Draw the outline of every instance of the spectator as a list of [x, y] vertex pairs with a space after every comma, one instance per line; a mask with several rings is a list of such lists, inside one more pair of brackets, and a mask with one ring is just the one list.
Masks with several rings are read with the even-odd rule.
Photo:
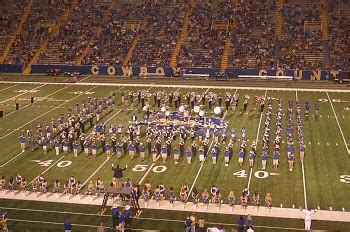
[[191, 216], [187, 216], [185, 220], [185, 231], [187, 232], [191, 232], [192, 225], [192, 221], [190, 217]]
[[244, 228], [244, 221], [243, 216], [240, 216], [237, 223], [238, 225], [238, 232], [243, 232]]
[[114, 204], [112, 208], [112, 225], [114, 226], [112, 226], [114, 230], [117, 227], [119, 220], [118, 216], [119, 217], [120, 210], [118, 209], [118, 205], [116, 204]]
[[251, 228], [249, 229], [253, 229], [253, 219], [251, 215], [249, 213], [247, 217], [246, 224], [248, 229]]
[[199, 217], [201, 218], [198, 220], [198, 231], [201, 232], [205, 232], [206, 231], [205, 222], [204, 218], [203, 217]]
[[65, 232], [71, 232], [72, 230], [72, 224], [67, 220], [69, 219], [66, 219], [64, 224], [64, 228]]
[[103, 222], [100, 222], [100, 224], [97, 229], [97, 232], [104, 232], [105, 231], [104, 228]]
[[2, 221], [3, 231], [8, 231], [7, 223], [8, 217], [8, 213], [7, 213], [6, 209], [3, 208], [2, 211]]

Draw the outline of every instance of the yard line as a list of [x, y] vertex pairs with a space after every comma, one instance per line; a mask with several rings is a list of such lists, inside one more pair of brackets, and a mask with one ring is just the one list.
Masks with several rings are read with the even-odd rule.
[[32, 104], [28, 104], [24, 106], [19, 108], [19, 110], [16, 110], [4, 115], [4, 117], [6, 117], [25, 108], [34, 104], [38, 102], [40, 102], [53, 95], [69, 87], [72, 87], [70, 86], [66, 86], [52, 93], [45, 96], [41, 99], [37, 101], [36, 101]]
[[[0, 165], [0, 169], [1, 168], [5, 166], [12, 161], [24, 153], [25, 152], [21, 152], [21, 151], [9, 160], [4, 163], [5, 164]], [[118, 92], [125, 87], [121, 87], [115, 92]], [[27, 151], [27, 148], [24, 150]], [[70, 86], [67, 86], [64, 88], [68, 87]], [[91, 134], [88, 136], [89, 137]]]
[[[23, 222], [34, 223], [43, 224], [58, 225], [62, 226], [62, 222], [57, 222], [41, 221], [33, 220], [19, 219], [15, 219], [11, 218], [13, 219], [8, 219], [8, 221]], [[176, 222], [183, 223], [183, 221], [182, 220], [170, 219], [152, 218], [130, 217], [136, 220], [148, 220], [155, 221]], [[303, 231], [305, 229], [297, 228], [280, 227], [272, 226], [264, 226], [254, 225], [254, 227], [261, 228], [273, 229], [286, 230], [293, 230], [291, 231], [299, 230]], [[223, 223], [217, 222], [206, 222], [206, 224], [215, 225], [236, 226], [237, 226], [237, 224]], [[79, 227], [84, 227], [97, 228], [100, 226], [94, 225], [78, 224], [72, 223], [72, 226]], [[150, 229], [142, 229], [138, 228], [138, 229], [133, 228], [132, 231], [147, 231]], [[90, 216], [109, 217], [111, 216], [109, 215], [100, 215], [94, 214]], [[110, 227], [103, 227], [106, 229], [110, 229]]]
[[[31, 123], [32, 122], [33, 122], [45, 115], [60, 107], [65, 104], [73, 100], [74, 100], [82, 95], [84, 95], [82, 94], [84, 93], [80, 94], [63, 103], [58, 106], [57, 106], [54, 108], [44, 113], [32, 120], [19, 127], [7, 134], [1, 137], [0, 140], [1, 140], [7, 137], [25, 126]], [[98, 86], [95, 86], [91, 88], [86, 91], [89, 91], [97, 87]]]
[[[82, 187], [97, 173], [107, 162], [110, 158], [111, 157], [107, 157], [107, 159], [94, 171], [82, 185]], [[112, 157], [114, 154], [113, 152]]]
[[[160, 157], [161, 156], [158, 156], [155, 161], [155, 162], [152, 162], [151, 166], [147, 169], [146, 173], [143, 175], [141, 179], [138, 183], [140, 186], [144, 180], [148, 175], [154, 166], [155, 164], [158, 160]], [[178, 87], [174, 93], [176, 93], [180, 90], [180, 86], [179, 89]], [[208, 88], [207, 92], [209, 90]]]
[[[340, 89], [318, 88], [292, 88], [260, 87], [254, 87], [234, 86], [206, 85], [191, 85], [181, 84], [183, 85], [177, 84], [157, 84], [151, 83], [153, 84], [146, 83], [142, 84], [128, 83], [112, 83], [90, 82], [76, 82], [75, 85], [86, 86], [90, 86], [94, 85], [101, 86], [115, 86], [138, 87], [149, 87], [151, 86], [155, 88], [185, 88], [202, 89], [204, 88], [217, 89], [236, 90], [234, 89], [243, 90], [256, 90], [261, 91], [265, 90], [272, 91], [293, 91], [297, 90], [303, 92], [324, 92], [329, 91], [327, 92], [342, 93], [350, 93], [350, 89]], [[0, 83], [11, 83], [16, 84], [14, 83], [39, 84], [43, 84], [43, 83], [51, 85], [69, 85], [72, 83], [63, 83], [41, 82], [31, 82], [9, 81], [0, 81]]]
[[[200, 166], [200, 167], [197, 173], [193, 183], [191, 186], [190, 191], [189, 189], [189, 193], [191, 193], [197, 180], [202, 169], [204, 165], [204, 161]], [[213, 139], [208, 149], [208, 153], [209, 152], [214, 142], [214, 141]], [[228, 111], [229, 110], [225, 111], [224, 115], [223, 115], [222, 119], [224, 119]], [[236, 89], [234, 93], [234, 95], [237, 93], [238, 89]], [[188, 201], [189, 196], [188, 194], [187, 199]], [[206, 154], [206, 158], [208, 155], [209, 154]]]
[[20, 85], [18, 82], [17, 84], [15, 84], [3, 89], [0, 89], [0, 92], [4, 91], [10, 88]]
[[[305, 170], [304, 167], [304, 161], [301, 161], [302, 173], [303, 184], [304, 198], [304, 205], [305, 209], [308, 209], [307, 201], [306, 186]], [[298, 98], [298, 96], [297, 91], [295, 91], [296, 95], [296, 101], [300, 100]]]
[[[258, 141], [260, 129], [263, 115], [263, 112], [261, 112], [260, 119], [259, 121], [257, 133], [255, 141], [256, 141], [256, 146], [258, 143]], [[249, 191], [252, 175], [253, 167], [250, 168], [250, 173], [248, 181], [248, 184], [247, 187]], [[268, 90], [265, 90], [265, 94], [264, 96], [266, 99], [267, 91]]]
[[30, 186], [34, 181], [36, 179], [41, 175], [45, 173], [49, 170], [55, 165], [59, 162], [64, 158], [66, 157], [66, 155], [62, 155], [61, 157], [46, 169], [37, 176], [33, 178], [33, 179], [30, 183], [26, 185], [26, 187]]
[[339, 122], [334, 108], [331, 100], [329, 95], [327, 91], [326, 92], [327, 96], [333, 112], [337, 123], [342, 137], [346, 148], [347, 150], [348, 155], [350, 155], [350, 151], [346, 140], [343, 132]]
[[[10, 100], [25, 94], [31, 93], [29, 92], [24, 92], [22, 93], [21, 93], [17, 95], [7, 99], [1, 102], [0, 103], [1, 104], [6, 103], [4, 102], [10, 101]], [[44, 84], [43, 84], [32, 89], [29, 91], [35, 90], [44, 86], [49, 85], [46, 83]]]
[[[82, 187], [99, 171], [107, 162], [110, 158], [109, 157], [94, 171], [82, 185]], [[126, 109], [129, 105], [127, 105], [121, 109], [113, 115], [107, 120], [102, 124], [104, 125], [118, 114], [122, 111]], [[136, 97], [133, 102], [130, 104], [133, 104], [137, 99]], [[87, 136], [90, 137], [93, 132], [92, 132]], [[153, 88], [151, 87], [147, 89], [147, 91]], [[121, 87], [119, 90], [122, 89]], [[113, 156], [114, 152], [112, 155]]]

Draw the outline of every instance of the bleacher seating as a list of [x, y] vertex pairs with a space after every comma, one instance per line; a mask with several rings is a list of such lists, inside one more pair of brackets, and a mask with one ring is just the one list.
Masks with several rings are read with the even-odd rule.
[[[337, 69], [350, 69], [350, 4], [348, 0], [270, 0], [262, 1], [254, 0], [230, 1], [221, 0], [208, 2], [199, 0], [193, 1], [176, 0], [170, 1], [162, 0], [154, 1], [77, 0], [76, 5], [71, 5], [72, 1], [56, 0], [37, 0], [9, 1], [1, 0], [0, 44], [1, 62], [8, 63], [32, 64], [34, 60], [38, 63], [49, 64], [125, 65], [140, 66], [210, 67], [223, 70], [227, 67], [245, 68], [318, 69], [332, 68]], [[70, 5], [73, 12], [64, 20], [60, 21]], [[62, 22], [56, 33], [52, 33], [58, 22]], [[16, 36], [17, 25], [23, 26]], [[40, 54], [39, 60], [33, 58], [35, 53]], [[43, 50], [39, 49], [44, 42], [46, 46]], [[22, 17], [26, 11], [28, 17]]]
[[24, 24], [20, 35], [17, 35], [13, 45], [9, 53], [6, 58], [5, 63], [20, 63], [25, 65], [29, 63], [40, 46], [43, 41], [51, 36], [52, 25], [59, 16], [62, 15], [68, 5], [63, 3], [66, 1], [49, 1], [39, 0], [34, 2], [32, 7], [29, 13], [29, 17]]

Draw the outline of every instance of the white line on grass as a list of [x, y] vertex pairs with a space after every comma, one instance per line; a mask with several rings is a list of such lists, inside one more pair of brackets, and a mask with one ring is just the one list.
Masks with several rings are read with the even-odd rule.
[[[111, 157], [107, 157], [107, 159], [94, 171], [82, 185], [82, 187], [97, 173], [107, 162], [110, 158]], [[114, 152], [112, 155], [113, 157]]]
[[[8, 219], [8, 221], [23, 222], [33, 223], [44, 224], [58, 225], [62, 226], [64, 222], [59, 222], [39, 221], [35, 220], [15, 219]], [[144, 220], [157, 221], [161, 221], [170, 222], [168, 221], [182, 223], [184, 222], [181, 220], [170, 219], [152, 218], [142, 218], [130, 217], [136, 220]], [[287, 230], [291, 230], [293, 231], [298, 230], [302, 231], [305, 229], [297, 228], [280, 227], [266, 226], [262, 226], [256, 225], [253, 227], [262, 228], [272, 229]], [[237, 226], [237, 224], [223, 223], [217, 222], [219, 223], [213, 222], [206, 222], [206, 224], [215, 225], [233, 226]], [[79, 227], [84, 227], [97, 228], [100, 226], [94, 225], [78, 224], [72, 223], [72, 226]], [[148, 229], [137, 229], [133, 228], [132, 231], [151, 231]], [[111, 217], [108, 215], [101, 215], [104, 217]], [[94, 215], [92, 216], [102, 216], [100, 215], [92, 214]], [[110, 229], [110, 227], [103, 227], [106, 229]]]
[[[0, 103], [1, 104], [5, 103], [6, 102], [12, 100], [10, 99], [15, 99], [15, 98], [23, 95], [26, 94], [31, 93], [29, 92], [24, 92], [22, 93], [21, 93], [15, 96], [9, 98], [1, 102]], [[48, 85], [48, 83], [44, 83], [46, 84], [43, 84], [32, 89], [29, 91], [35, 90], [44, 86]]]
[[[234, 89], [243, 90], [259, 90], [257, 91], [267, 90], [276, 91], [274, 90], [283, 91], [294, 91], [296, 90], [304, 92], [324, 92], [329, 91], [327, 92], [342, 93], [350, 93], [350, 89], [325, 89], [327, 88], [322, 89], [312, 88], [313, 89], [305, 88], [285, 88], [263, 87], [253, 87], [233, 86], [229, 86], [207, 85], [183, 85], [175, 84], [177, 85], [165, 84], [149, 84], [119, 83], [109, 83], [87, 82], [79, 82], [74, 85], [89, 86], [95, 85], [100, 86], [117, 86], [140, 87], [149, 87], [151, 86], [155, 88], [178, 88], [176, 87], [185, 88], [201, 89], [206, 88], [215, 89], [219, 89], [236, 90]], [[72, 83], [63, 83], [41, 82], [25, 82], [26, 84], [40, 84], [44, 83], [52, 85], [67, 85]], [[24, 82], [14, 81], [0, 81], [0, 83], [24, 83]]]
[[40, 102], [53, 95], [71, 86], [66, 86], [62, 88], [61, 88], [58, 90], [52, 93], [45, 96], [39, 100], [34, 102], [33, 104], [28, 104], [24, 106], [19, 108], [19, 110], [16, 110], [4, 115], [4, 117], [10, 116], [12, 114], [29, 106], [33, 105], [38, 102]]
[[[84, 93], [80, 94], [72, 98], [66, 102], [63, 103], [58, 106], [57, 106], [54, 108], [42, 114], [30, 121], [19, 127], [7, 134], [1, 137], [0, 140], [1, 140], [7, 137], [25, 126], [33, 122], [47, 114], [60, 107], [68, 102], [72, 101], [73, 100], [74, 100], [82, 95], [84, 95], [82, 94]], [[97, 87], [98, 86], [95, 86], [91, 88], [86, 91], [89, 91]]]
[[[303, 186], [304, 198], [304, 206], [306, 210], [308, 208], [307, 201], [306, 186], [305, 170], [304, 165], [304, 161], [301, 161], [302, 173]], [[297, 91], [295, 91], [296, 97], [296, 101], [300, 100], [298, 98], [298, 96]]]
[[347, 150], [348, 155], [350, 155], [350, 151], [346, 140], [343, 132], [339, 122], [334, 108], [332, 102], [328, 93], [329, 92], [326, 92], [327, 96], [333, 112], [337, 123], [339, 128], [339, 130], [343, 139], [345, 146]]
[[[256, 141], [256, 146], [258, 143], [258, 141], [260, 129], [263, 115], [263, 112], [261, 112], [260, 119], [259, 121], [257, 133], [255, 141]], [[249, 190], [251, 181], [252, 175], [253, 167], [251, 167], [250, 170], [250, 174], [249, 176], [247, 188], [248, 188]], [[264, 96], [266, 99], [267, 91], [268, 90], [265, 90], [265, 94]]]
[[[4, 163], [5, 164], [0, 165], [0, 169], [1, 168], [5, 166], [12, 161], [24, 153], [24, 152], [21, 151], [9, 160]], [[115, 92], [118, 92], [125, 87], [121, 87]], [[24, 150], [27, 151], [27, 148]], [[91, 134], [88, 136], [89, 137]], [[68, 85], [67, 87], [69, 87]]]
[[20, 85], [19, 83], [17, 84], [15, 84], [8, 87], [0, 90], [0, 92], [4, 91], [10, 88]]
[[[86, 179], [82, 185], [82, 187], [99, 171], [107, 162], [110, 158], [107, 158], [93, 173], [89, 176], [87, 180]], [[102, 124], [104, 125], [113, 118], [128, 107], [130, 105], [127, 105], [121, 109], [113, 115], [107, 120]], [[137, 99], [136, 97], [133, 102], [130, 104], [133, 104]], [[153, 88], [151, 87], [146, 90], [148, 91]], [[91, 132], [88, 137], [90, 137], [92, 133], [93, 132]], [[120, 90], [123, 88], [118, 89]]]
[[[152, 162], [151, 166], [147, 169], [146, 173], [143, 175], [141, 179], [138, 183], [140, 186], [144, 180], [148, 175], [154, 166], [155, 164], [158, 160], [160, 157], [161, 156], [158, 156], [155, 161], [155, 162]], [[178, 92], [180, 88], [180, 87], [174, 92], [174, 93]]]
[[[198, 171], [194, 180], [193, 184], [192, 184], [190, 189], [189, 192], [191, 194], [192, 191], [198, 178], [201, 171], [204, 165], [204, 162], [202, 162]], [[208, 149], [208, 153], [209, 153], [212, 146], [214, 142], [214, 141], [213, 139]], [[224, 119], [228, 111], [229, 110], [225, 111], [224, 116], [223, 114], [222, 120]], [[238, 89], [236, 89], [234, 93], [234, 95], [237, 93]], [[190, 195], [189, 195], [188, 195], [186, 200], [188, 200], [188, 199]], [[208, 154], [206, 154], [206, 157], [208, 157]]]
[[[22, 211], [37, 212], [50, 213], [65, 214], [76, 215], [84, 216], [105, 217], [110, 217], [110, 215], [104, 215], [88, 213], [82, 213], [69, 211], [65, 211], [43, 210], [37, 209], [19, 208], [3, 207], [1, 208], [6, 208], [7, 210]], [[179, 222], [183, 223], [183, 221], [174, 219], [158, 218], [141, 217], [135, 218], [137, 217], [131, 217], [137, 220], [143, 220], [158, 221]], [[256, 225], [253, 227], [262, 228], [275, 229], [296, 230], [303, 230], [305, 229], [297, 228], [273, 227], [271, 226]], [[236, 226], [238, 225], [236, 224], [225, 223], [217, 222], [206, 222], [206, 224], [215, 225]], [[19, 219], [8, 219], [14, 221], [19, 220], [25, 222], [34, 222], [46, 224], [52, 222], [40, 221], [31, 221]], [[72, 224], [74, 227], [74, 225], [79, 226], [79, 225], [88, 227], [89, 225], [76, 224]], [[51, 224], [57, 224], [55, 223], [62, 225], [62, 223], [59, 223], [55, 222]], [[96, 226], [92, 225], [90, 226], [92, 227], [98, 227]]]

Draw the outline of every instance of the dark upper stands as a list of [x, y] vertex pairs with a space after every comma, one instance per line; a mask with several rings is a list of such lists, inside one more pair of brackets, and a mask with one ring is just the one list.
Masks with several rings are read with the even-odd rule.
[[[241, 68], [322, 69], [328, 68], [349, 69], [350, 44], [350, 0], [268, 0], [264, 1], [254, 0], [214, 1], [192, 1], [188, 3], [182, 0], [136, 1], [96, 0], [79, 0], [66, 20], [60, 25], [58, 33], [52, 33], [53, 26], [59, 23], [62, 16], [72, 3], [66, 0], [31, 0], [32, 4], [30, 8], [28, 17], [23, 23], [23, 28], [16, 37], [15, 32], [22, 19], [23, 11], [30, 1], [10, 1], [0, 0], [2, 6], [1, 11], [0, 51], [2, 55], [11, 38], [16, 38], [3, 63], [19, 63], [27, 65], [31, 60], [43, 41], [49, 41], [37, 62], [44, 64], [69, 64], [124, 65], [129, 64], [135, 66], [169, 66], [173, 56], [177, 58], [174, 64], [180, 67], [207, 67], [218, 68], [234, 67]], [[276, 20], [279, 12], [282, 20]], [[185, 39], [179, 43], [182, 33]], [[223, 57], [227, 57], [227, 62], [223, 64]], [[109, 12], [112, 1], [115, 3]], [[276, 30], [280, 25], [281, 33]], [[276, 6], [282, 4], [281, 9]], [[322, 23], [329, 26], [323, 27]], [[186, 30], [182, 31], [186, 24]]]

